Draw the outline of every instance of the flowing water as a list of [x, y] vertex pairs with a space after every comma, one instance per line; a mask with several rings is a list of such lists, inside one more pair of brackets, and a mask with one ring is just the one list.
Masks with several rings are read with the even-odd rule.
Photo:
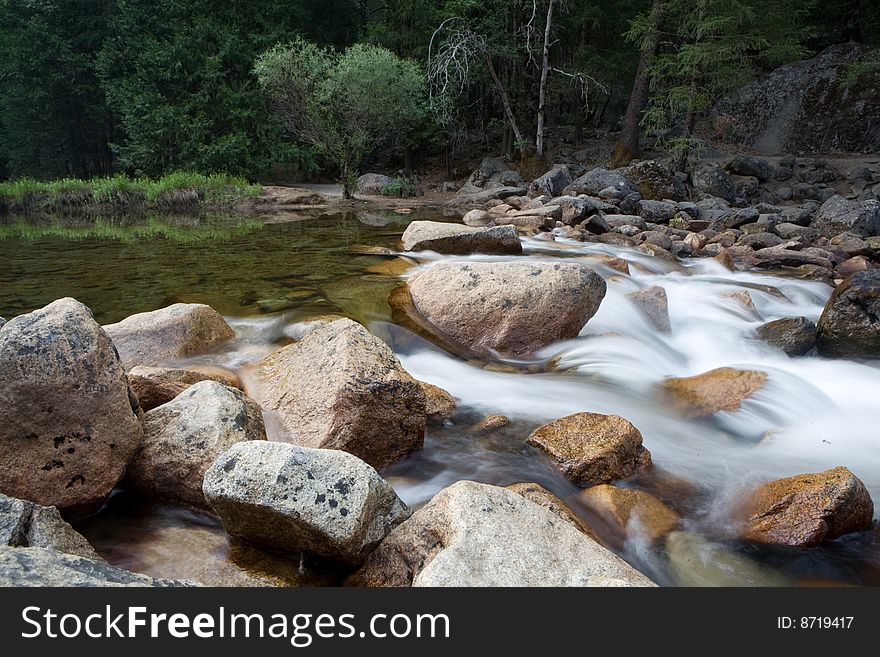
[[[417, 507], [447, 485], [463, 478], [501, 485], [530, 480], [546, 486], [592, 523], [613, 549], [663, 584], [880, 584], [880, 551], [871, 532], [850, 535], [811, 551], [759, 548], [735, 541], [731, 511], [749, 488], [759, 481], [845, 465], [864, 481], [874, 499], [880, 501], [880, 363], [788, 357], [752, 338], [754, 329], [768, 320], [801, 315], [816, 321], [832, 288], [781, 274], [728, 271], [712, 260], [689, 260], [676, 265], [633, 250], [561, 240], [554, 242], [525, 238], [523, 256], [468, 256], [473, 261], [574, 259], [591, 264], [609, 283], [601, 308], [576, 339], [546, 347], [531, 362], [477, 362], [445, 350], [395, 322], [387, 296], [413, 269], [402, 261], [368, 253], [370, 247], [397, 249], [402, 229], [414, 218], [439, 218], [423, 211], [407, 216], [385, 213], [340, 214], [279, 223], [224, 219], [89, 225], [28, 227], [0, 224], [0, 316], [8, 317], [37, 308], [61, 296], [73, 296], [90, 306], [102, 324], [179, 301], [208, 303], [227, 316], [238, 337], [223, 351], [198, 358], [237, 370], [302, 335], [309, 318], [330, 314], [352, 316], [392, 346], [405, 368], [417, 378], [443, 387], [460, 400], [457, 412], [443, 423], [429, 424], [424, 450], [382, 472], [406, 502]], [[150, 574], [236, 584], [285, 583], [334, 583], [340, 577], [314, 564], [281, 559], [228, 543], [216, 518], [173, 507], [144, 505], [121, 492], [98, 514], [78, 526], [112, 563]], [[537, 425], [579, 411], [621, 415], [638, 427], [657, 467], [627, 484], [656, 494], [682, 514], [686, 535], [666, 546], [639, 539], [638, 527], [623, 544], [604, 532], [571, 485], [524, 440]], [[656, 396], [656, 385], [667, 377], [695, 375], [723, 365], [767, 371], [768, 383], [736, 411], [701, 420], [684, 420]], [[659, 334], [626, 298], [628, 292], [658, 284], [667, 290], [672, 332]], [[498, 413], [508, 416], [512, 422], [496, 432], [481, 429], [480, 419]], [[405, 255], [415, 267], [454, 257], [422, 253]], [[628, 261], [629, 276], [607, 266], [608, 255]], [[283, 430], [268, 417], [271, 438], [285, 441]], [[731, 295], [745, 291], [754, 307]]]

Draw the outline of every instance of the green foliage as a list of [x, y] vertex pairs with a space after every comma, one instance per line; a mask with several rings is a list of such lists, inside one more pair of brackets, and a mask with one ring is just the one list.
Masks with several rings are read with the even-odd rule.
[[418, 184], [409, 178], [405, 177], [397, 177], [390, 183], [385, 186], [382, 190], [382, 195], [390, 197], [407, 198], [416, 197], [419, 193], [419, 188]]
[[96, 239], [111, 239], [127, 243], [134, 243], [140, 240], [161, 237], [175, 242], [186, 243], [195, 243], [203, 241], [215, 241], [240, 237], [262, 229], [266, 224], [259, 220], [226, 220], [222, 217], [200, 222], [198, 226], [188, 224], [179, 226], [160, 217], [152, 216], [143, 223], [122, 225], [112, 217], [98, 218], [83, 225], [69, 225], [59, 222], [44, 223], [36, 222], [26, 223], [20, 221], [12, 224], [0, 225], [0, 240], [15, 238], [34, 241], [50, 237], [72, 242]]
[[861, 77], [875, 70], [880, 69], [880, 48], [869, 52], [858, 61], [847, 67], [839, 79], [839, 83], [844, 89], [849, 89], [856, 85]]
[[[761, 67], [772, 67], [804, 56], [807, 52], [803, 44], [812, 31], [804, 22], [813, 0], [783, 0], [770, 4], [756, 0], [669, 0], [664, 4], [662, 48], [650, 70], [652, 95], [642, 123], [681, 164], [703, 144], [694, 132], [695, 121], [729, 92], [749, 81]], [[643, 16], [633, 22], [626, 38], [637, 43], [646, 38], [649, 21]]]
[[364, 157], [380, 147], [395, 149], [405, 145], [413, 131], [424, 121], [426, 114], [423, 77], [417, 66], [396, 56], [386, 49], [359, 43], [342, 53], [318, 46], [303, 39], [298, 39], [288, 44], [274, 46], [258, 59], [254, 69], [260, 84], [281, 122], [288, 131], [311, 146], [337, 166], [346, 197], [350, 196], [359, 167]]
[[154, 180], [145, 178], [132, 180], [121, 174], [87, 180], [69, 178], [46, 182], [25, 178], [0, 183], [0, 208], [5, 207], [13, 213], [36, 213], [70, 208], [85, 210], [110, 204], [136, 205], [140, 203], [155, 204], [178, 192], [196, 192], [201, 206], [216, 208], [259, 195], [261, 191], [260, 185], [252, 185], [243, 179], [223, 174], [206, 175], [186, 172], [176, 172]]

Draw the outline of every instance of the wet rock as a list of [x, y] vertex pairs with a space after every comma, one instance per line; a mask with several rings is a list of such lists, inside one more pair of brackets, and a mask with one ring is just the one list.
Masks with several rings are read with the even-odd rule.
[[499, 226], [491, 228], [479, 228], [449, 223], [426, 221], [415, 221], [409, 224], [402, 237], [404, 251], [428, 250], [448, 254], [491, 253], [496, 254], [517, 254], [522, 252], [522, 247], [516, 230], [509, 227]]
[[575, 337], [598, 309], [607, 289], [604, 280], [589, 268], [579, 263], [503, 262], [441, 262], [415, 274], [408, 280], [409, 290], [416, 308], [432, 325], [457, 342], [477, 352], [491, 354], [526, 355], [556, 341]]
[[386, 466], [422, 447], [426, 417], [425, 395], [420, 385], [402, 367], [390, 348], [360, 325], [348, 319], [341, 319], [315, 330], [298, 343], [287, 346], [258, 362], [258, 380], [252, 392], [254, 397], [264, 408], [275, 412], [296, 444], [350, 452], [377, 468]]
[[385, 188], [394, 182], [394, 179], [385, 175], [373, 173], [366, 173], [359, 177], [356, 184], [356, 193], [367, 195], [381, 196]]
[[372, 274], [389, 277], [399, 277], [417, 265], [413, 260], [403, 257], [399, 257], [394, 259], [388, 259], [378, 263], [365, 267], [363, 271], [366, 274]]
[[672, 247], [673, 239], [664, 233], [657, 231], [645, 231], [636, 237], [636, 241], [645, 243], [657, 246], [664, 250], [669, 251]]
[[601, 484], [629, 477], [650, 463], [650, 453], [643, 447], [641, 434], [630, 422], [618, 416], [589, 413], [578, 413], [554, 421], [538, 428], [528, 438], [527, 443], [544, 452], [567, 478], [576, 484], [583, 487]]
[[177, 580], [162, 580], [116, 568], [101, 560], [91, 559], [39, 547], [18, 548], [12, 547], [0, 547], [0, 587], [107, 587], [128, 586], [149, 587], [194, 586], [192, 582]]
[[800, 356], [809, 353], [816, 345], [817, 334], [816, 325], [805, 317], [785, 318], [769, 322], [757, 328], [757, 334], [759, 338], [768, 344], [781, 350], [789, 356]]
[[880, 358], [880, 270], [874, 269], [857, 273], [845, 280], [835, 289], [826, 305], [817, 325], [818, 332], [817, 345], [820, 354], [827, 357], [844, 358], [864, 358], [873, 359]]
[[653, 286], [630, 293], [627, 296], [643, 313], [654, 327], [661, 332], [668, 333], [671, 331], [671, 327], [668, 310], [668, 301], [666, 292], [664, 288], [657, 286]]
[[442, 491], [392, 532], [369, 557], [359, 571], [350, 578], [349, 584], [363, 586], [652, 586], [650, 580], [552, 512], [507, 489], [461, 480]]
[[649, 199], [681, 201], [687, 199], [687, 187], [682, 179], [678, 177], [673, 169], [652, 160], [646, 160], [631, 165], [620, 170], [623, 175], [635, 186], [642, 198]]
[[227, 532], [232, 536], [259, 547], [295, 554], [305, 552], [326, 559], [353, 565], [359, 564], [393, 528], [409, 516], [409, 510], [373, 468], [350, 454], [335, 450], [310, 449], [288, 444], [259, 441], [237, 443], [218, 458], [204, 477], [204, 496], [220, 517]]
[[859, 237], [863, 237], [880, 235], [880, 202], [873, 199], [860, 203], [848, 200], [841, 196], [834, 195], [823, 203], [816, 213], [810, 226], [831, 235], [843, 232], [847, 232]]
[[207, 305], [178, 303], [159, 310], [132, 315], [118, 323], [103, 327], [113, 341], [126, 368], [130, 369], [137, 365], [157, 365], [207, 351], [234, 337], [234, 332], [221, 315]]
[[3, 420], [0, 424], [0, 492], [72, 513], [86, 513], [99, 508], [122, 476], [128, 463], [143, 438], [137, 401], [130, 392], [124, 369], [109, 337], [94, 320], [88, 308], [73, 299], [67, 298], [56, 301], [40, 310], [17, 317], [6, 324], [0, 334], [0, 397], [3, 401]]
[[669, 533], [665, 542], [670, 574], [675, 585], [693, 587], [789, 586], [790, 582], [783, 576], [746, 557], [742, 556], [723, 546], [711, 542], [695, 533], [680, 531]]
[[508, 417], [500, 414], [493, 414], [485, 417], [481, 425], [484, 430], [491, 431], [495, 430], [508, 425], [510, 421]]
[[421, 381], [417, 381], [425, 395], [426, 401], [426, 414], [429, 419], [441, 419], [449, 416], [456, 410], [456, 399], [449, 393], [445, 390], [437, 386]]
[[594, 531], [583, 519], [578, 516], [558, 497], [539, 484], [531, 482], [525, 482], [508, 485], [506, 488], [520, 495], [526, 499], [548, 510], [558, 517], [571, 525], [594, 540], [598, 542], [598, 538]]
[[191, 386], [202, 381], [215, 381], [223, 385], [241, 389], [242, 385], [237, 375], [223, 368], [204, 365], [196, 365], [183, 369], [137, 366], [128, 373], [130, 387], [139, 400], [141, 408], [146, 412], [170, 401]]
[[219, 455], [237, 443], [243, 441], [265, 440], [266, 436], [261, 407], [239, 390], [223, 386], [213, 381], [203, 381], [192, 386], [170, 402], [146, 413], [144, 420], [144, 441], [128, 468], [124, 482], [126, 486], [151, 499], [161, 499], [201, 508], [206, 506], [202, 491], [202, 481], [207, 470]]
[[632, 183], [620, 172], [601, 168], [596, 168], [577, 178], [564, 190], [568, 194], [584, 194], [602, 197], [602, 192], [610, 188], [614, 191], [616, 196], [621, 197], [638, 191]]
[[759, 371], [743, 370], [725, 367], [716, 369], [696, 376], [681, 378], [669, 378], [660, 385], [663, 395], [678, 412], [686, 417], [695, 418], [707, 417], [721, 411], [733, 412], [739, 410], [741, 403], [761, 388], [767, 380], [767, 374]]
[[483, 210], [475, 209], [468, 212], [463, 216], [462, 221], [466, 226], [475, 227], [486, 227], [491, 223], [493, 219], [492, 215]]
[[833, 540], [845, 534], [869, 529], [873, 519], [873, 502], [863, 483], [845, 467], [837, 467], [820, 473], [805, 474], [768, 482], [751, 494], [739, 512], [745, 520], [742, 535], [746, 540], [764, 543], [802, 548], [815, 547], [825, 540]]
[[734, 184], [730, 177], [720, 167], [709, 164], [704, 164], [697, 167], [692, 173], [692, 183], [694, 188], [702, 193], [731, 202], [736, 198], [736, 189]]
[[567, 165], [556, 165], [541, 176], [535, 179], [532, 184], [532, 189], [537, 192], [554, 196], [561, 194], [564, 189], [572, 183], [572, 178], [569, 169]]
[[56, 507], [46, 507], [28, 501], [10, 497], [0, 494], [0, 546], [15, 547], [41, 547], [98, 560], [99, 556], [85, 538], [73, 529], [61, 516]]
[[628, 488], [622, 488], [604, 484], [585, 489], [580, 494], [581, 500], [609, 526], [615, 536], [615, 543], [622, 546], [627, 537], [656, 541], [677, 528], [681, 520], [678, 514], [650, 493]]
[[555, 219], [548, 216], [538, 216], [518, 214], [509, 214], [502, 217], [496, 217], [495, 224], [501, 227], [516, 227], [522, 229], [528, 229], [534, 232], [544, 230], [550, 230], [555, 223]]
[[659, 259], [665, 260], [672, 263], [678, 263], [678, 259], [671, 252], [656, 244], [647, 241], [638, 246], [638, 250]]

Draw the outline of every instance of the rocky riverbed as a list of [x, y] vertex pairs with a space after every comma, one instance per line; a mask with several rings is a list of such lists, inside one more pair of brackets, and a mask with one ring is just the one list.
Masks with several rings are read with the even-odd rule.
[[[75, 295], [14, 313], [0, 329], [0, 392], [6, 407], [0, 433], [0, 579], [5, 584], [255, 585], [344, 584], [363, 586], [526, 585], [628, 586], [841, 583], [880, 585], [880, 557], [873, 501], [880, 492], [880, 466], [873, 449], [880, 381], [880, 278], [873, 266], [871, 201], [830, 197], [794, 225], [817, 231], [836, 202], [834, 236], [746, 249], [742, 238], [777, 232], [786, 223], [754, 208], [712, 202], [719, 214], [706, 218], [684, 200], [646, 202], [601, 173], [589, 172], [560, 189], [507, 195], [458, 205], [464, 221], [421, 215], [391, 218], [362, 244], [323, 232], [333, 217], [265, 228], [277, 236], [319, 235], [302, 262], [263, 246], [254, 265], [235, 276], [290, 282], [286, 307], [252, 303], [233, 288], [191, 287], [178, 303], [137, 302], [138, 313], [123, 318], [97, 295], [89, 308], [81, 302], [111, 280], [80, 285], [73, 254], [67, 283], [51, 282]], [[347, 272], [299, 293], [319, 272], [317, 253]], [[255, 233], [204, 250], [242, 254], [262, 239]], [[813, 264], [782, 258], [763, 268], [764, 249], [806, 254]], [[187, 277], [187, 266], [166, 255], [149, 261]], [[97, 250], [126, 260], [132, 254], [108, 243]], [[849, 259], [834, 241], [865, 245]], [[716, 230], [745, 210], [752, 221]], [[17, 284], [17, 300], [40, 295]], [[857, 256], [865, 266], [849, 271], [843, 265]]]

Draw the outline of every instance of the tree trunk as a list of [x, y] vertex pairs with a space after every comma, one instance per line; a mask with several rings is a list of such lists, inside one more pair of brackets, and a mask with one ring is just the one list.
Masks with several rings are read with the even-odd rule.
[[649, 70], [655, 59], [660, 39], [660, 25], [663, 7], [665, 0], [654, 0], [650, 15], [650, 30], [642, 46], [638, 67], [623, 122], [622, 128], [611, 164], [612, 167], [624, 166], [640, 154], [641, 119], [649, 98], [650, 83]]
[[549, 55], [553, 12], [555, 3], [555, 0], [550, 0], [548, 7], [544, 34], [543, 51], [537, 115], [536, 153], [539, 158], [543, 157], [544, 145], [545, 115], [546, 89], [549, 70]]
[[506, 92], [498, 77], [497, 73], [495, 69], [490, 55], [486, 53], [486, 60], [487, 66], [501, 101], [510, 126], [514, 133], [517, 142], [522, 143], [522, 134], [519, 128], [514, 115]]
[[405, 175], [410, 176], [413, 171], [413, 152], [411, 146], [406, 146], [403, 151], [404, 161], [404, 171]]

